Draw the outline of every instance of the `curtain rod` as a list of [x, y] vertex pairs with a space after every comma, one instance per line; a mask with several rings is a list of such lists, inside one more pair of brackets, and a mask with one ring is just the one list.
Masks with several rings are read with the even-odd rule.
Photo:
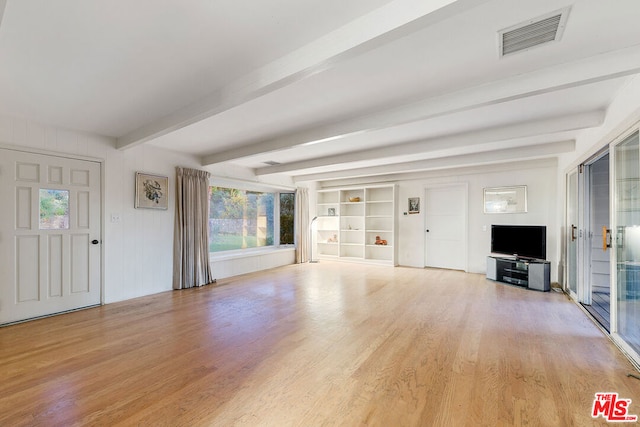
[[281, 184], [274, 184], [257, 181], [253, 181], [246, 179], [228, 177], [224, 177], [218, 176], [211, 174], [210, 182], [218, 179], [224, 181], [241, 183], [245, 184], [265, 187], [269, 187], [281, 189], [292, 190], [296, 190], [298, 187], [289, 186]]

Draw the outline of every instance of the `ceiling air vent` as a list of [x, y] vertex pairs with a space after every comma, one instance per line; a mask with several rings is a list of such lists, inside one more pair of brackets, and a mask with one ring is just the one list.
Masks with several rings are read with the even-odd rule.
[[271, 166], [280, 165], [281, 163], [274, 161], [265, 161], [267, 162], [263, 162], [267, 165]]
[[569, 7], [528, 21], [503, 30], [499, 32], [500, 48], [500, 55], [503, 56], [526, 50], [551, 42], [560, 40], [568, 15]]

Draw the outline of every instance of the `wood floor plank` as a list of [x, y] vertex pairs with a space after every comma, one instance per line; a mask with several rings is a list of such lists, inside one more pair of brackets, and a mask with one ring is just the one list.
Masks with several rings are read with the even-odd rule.
[[0, 426], [144, 425], [197, 426], [223, 425], [306, 426], [515, 426], [526, 425], [565, 426], [606, 425], [605, 420], [590, 417], [595, 392], [614, 391], [633, 401], [629, 413], [640, 414], [640, 381], [626, 376], [634, 367], [573, 302], [561, 294], [536, 292], [487, 280], [481, 275], [444, 270], [384, 267], [323, 261], [317, 264], [295, 265], [221, 281], [218, 286], [169, 292], [31, 322], [0, 328]]

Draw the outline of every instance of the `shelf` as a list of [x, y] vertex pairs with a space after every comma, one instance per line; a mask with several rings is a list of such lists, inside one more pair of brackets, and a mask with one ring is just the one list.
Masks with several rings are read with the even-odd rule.
[[521, 286], [528, 286], [528, 280], [518, 279], [512, 277], [504, 276], [503, 276], [501, 281], [508, 283], [515, 284]]
[[490, 279], [530, 289], [541, 291], [550, 291], [550, 263], [546, 261], [527, 262], [525, 263], [515, 259], [490, 256], [487, 259], [487, 278]]
[[[396, 238], [395, 231], [397, 218], [396, 213], [396, 186], [391, 184], [334, 189], [318, 190], [316, 209], [319, 218], [323, 221], [318, 228], [315, 241], [321, 254], [334, 256], [341, 261], [370, 262], [378, 264], [395, 265], [397, 248], [393, 246]], [[378, 236], [390, 244], [384, 245], [375, 245], [374, 240]], [[339, 242], [326, 242], [335, 235], [339, 235]], [[348, 199], [358, 197], [359, 201], [352, 201]], [[327, 218], [337, 218], [337, 222]], [[329, 212], [337, 214], [329, 216]]]

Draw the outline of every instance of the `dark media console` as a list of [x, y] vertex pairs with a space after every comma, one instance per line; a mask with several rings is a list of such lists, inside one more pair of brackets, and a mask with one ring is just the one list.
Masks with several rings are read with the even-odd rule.
[[515, 258], [508, 258], [489, 256], [487, 259], [487, 268], [486, 277], [489, 279], [540, 291], [550, 291], [550, 265], [549, 261], [519, 259]]

